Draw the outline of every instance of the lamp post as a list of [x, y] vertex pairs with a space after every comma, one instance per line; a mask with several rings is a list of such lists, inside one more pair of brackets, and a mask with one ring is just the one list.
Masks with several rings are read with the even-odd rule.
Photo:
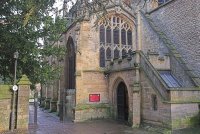
[[11, 123], [11, 130], [12, 132], [15, 128], [15, 113], [16, 99], [16, 92], [18, 88], [16, 84], [16, 77], [17, 65], [17, 61], [19, 54], [20, 53], [16, 52], [14, 54], [15, 63], [14, 70], [15, 71], [14, 74], [14, 80], [13, 91], [13, 95], [12, 108]]
[[41, 84], [39, 83], [35, 85], [37, 86], [36, 87], [34, 95], [34, 124], [36, 128], [37, 126], [37, 114], [38, 100], [38, 92], [40, 92], [41, 88]]

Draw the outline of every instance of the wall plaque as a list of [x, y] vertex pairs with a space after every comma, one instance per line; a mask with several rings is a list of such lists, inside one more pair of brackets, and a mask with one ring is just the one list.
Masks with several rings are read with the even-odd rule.
[[100, 94], [89, 94], [89, 102], [100, 102]]

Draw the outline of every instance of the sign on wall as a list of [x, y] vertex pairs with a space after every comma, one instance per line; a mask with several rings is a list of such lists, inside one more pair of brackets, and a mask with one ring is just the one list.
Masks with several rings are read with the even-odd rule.
[[100, 94], [89, 94], [89, 102], [100, 102]]

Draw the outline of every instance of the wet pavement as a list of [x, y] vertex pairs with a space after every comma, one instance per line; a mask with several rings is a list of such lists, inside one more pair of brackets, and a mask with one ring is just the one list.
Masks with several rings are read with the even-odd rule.
[[[29, 108], [30, 109], [29, 114], [29, 130], [25, 132], [26, 131], [17, 132], [13, 132], [3, 133], [6, 134], [170, 134], [172, 133], [168, 131], [167, 133], [166, 129], [149, 125], [144, 126], [141, 128], [132, 128], [128, 126], [121, 122], [118, 122], [114, 120], [110, 120], [106, 119], [102, 120], [92, 120], [80, 123], [73, 123], [73, 122], [69, 120], [65, 122], [60, 122], [59, 118], [56, 114], [52, 113], [50, 113], [46, 110], [44, 110], [40, 108], [38, 108], [38, 124], [36, 128], [33, 123], [34, 121], [34, 109], [33, 105], [30, 105]], [[190, 128], [174, 131], [172, 134], [200, 134], [200, 127], [195, 127], [197, 128]]]
[[54, 114], [44, 110], [40, 109], [38, 109], [38, 124], [37, 128], [34, 128], [33, 121], [34, 115], [33, 111], [34, 112], [33, 106], [30, 106], [30, 117], [29, 134], [151, 134], [151, 133], [141, 129], [133, 129], [129, 126], [127, 126], [123, 123], [118, 122], [113, 120], [96, 120], [88, 121], [80, 123], [74, 123], [70, 121], [68, 121], [64, 123], [60, 122], [58, 117]]

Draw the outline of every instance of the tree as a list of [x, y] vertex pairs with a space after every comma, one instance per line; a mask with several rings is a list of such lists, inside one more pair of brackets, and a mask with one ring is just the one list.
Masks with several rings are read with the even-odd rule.
[[[49, 13], [55, 11], [54, 7], [53, 9], [54, 0], [1, 0], [0, 2], [1, 6], [0, 11], [0, 64], [0, 76], [7, 83], [12, 83], [14, 76], [14, 60], [13, 56], [14, 52], [18, 51], [19, 53], [18, 63], [17, 70], [17, 78], [19, 78], [22, 74], [26, 74], [29, 78], [33, 84], [40, 82], [40, 83], [44, 83], [51, 80], [57, 76], [59, 72], [59, 68], [54, 66], [54, 67], [44, 59], [49, 56], [58, 57], [62, 57], [65, 53], [65, 48], [55, 46], [54, 43], [58, 41], [62, 33], [66, 28], [66, 21], [58, 16], [55, 20]], [[44, 39], [48, 40], [49, 41], [43, 44], [39, 41]]]

